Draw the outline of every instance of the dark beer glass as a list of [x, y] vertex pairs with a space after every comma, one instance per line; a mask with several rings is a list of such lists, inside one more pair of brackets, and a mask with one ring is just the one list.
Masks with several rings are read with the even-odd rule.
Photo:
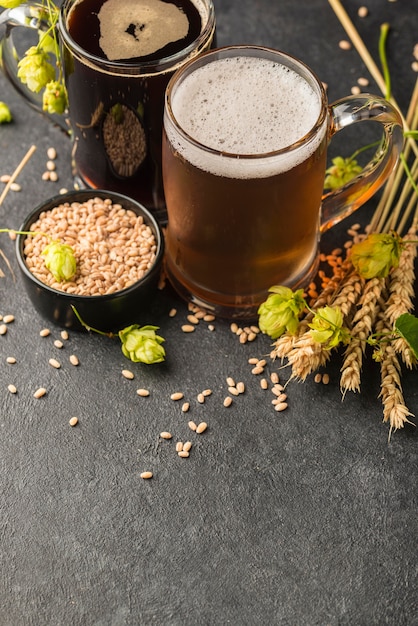
[[[80, 0], [64, 0], [60, 11], [58, 33], [69, 104], [68, 116], [52, 116], [54, 122], [60, 124], [70, 135], [73, 142], [72, 165], [76, 186], [108, 189], [128, 195], [145, 205], [164, 222], [166, 214], [161, 171], [162, 125], [165, 89], [172, 74], [189, 60], [212, 47], [215, 34], [215, 15], [212, 0]], [[47, 31], [51, 28], [48, 15], [35, 0], [29, 0], [0, 14], [0, 24], [6, 24], [5, 34], [0, 43], [0, 60], [10, 81], [31, 104], [42, 110], [42, 96], [29, 91], [17, 77], [19, 59], [13, 39], [15, 27]]]
[[[64, 60], [65, 79], [69, 100], [69, 115], [73, 138], [73, 161], [74, 173], [82, 186], [110, 189], [131, 196], [152, 210], [156, 216], [163, 220], [165, 216], [165, 205], [162, 182], [161, 165], [161, 151], [164, 93], [168, 82], [174, 71], [188, 60], [211, 46], [215, 28], [214, 10], [211, 0], [181, 0], [181, 9], [189, 19], [191, 35], [170, 45], [154, 54], [138, 58], [108, 61], [98, 45], [92, 46], [90, 42], [97, 42], [99, 35], [97, 21], [83, 11], [83, 5], [91, 0], [81, 0], [76, 4], [71, 0], [67, 0], [61, 13], [60, 29]], [[104, 0], [99, 0], [95, 5], [101, 6]], [[91, 28], [92, 21], [97, 31]], [[114, 37], [119, 36], [115, 28]], [[124, 0], [119, 0], [119, 4], [123, 5]]]

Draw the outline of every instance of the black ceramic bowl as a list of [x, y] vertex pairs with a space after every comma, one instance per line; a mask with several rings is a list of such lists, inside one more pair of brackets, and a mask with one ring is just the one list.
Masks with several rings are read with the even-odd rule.
[[24, 247], [26, 235], [17, 235], [16, 250], [19, 267], [23, 276], [24, 284], [30, 299], [38, 312], [47, 319], [62, 327], [70, 329], [83, 329], [71, 306], [76, 308], [82, 320], [91, 327], [104, 332], [116, 332], [133, 323], [147, 323], [142, 320], [141, 315], [157, 292], [157, 288], [164, 251], [164, 241], [162, 232], [156, 220], [147, 209], [135, 201], [123, 195], [105, 190], [82, 190], [73, 191], [48, 199], [31, 212], [21, 226], [20, 231], [28, 231], [32, 223], [36, 222], [40, 214], [64, 203], [83, 202], [93, 198], [110, 199], [113, 204], [119, 204], [125, 209], [133, 210], [137, 215], [142, 215], [146, 224], [150, 227], [156, 240], [157, 248], [155, 260], [152, 266], [142, 278], [127, 288], [105, 295], [74, 295], [52, 288], [39, 280], [30, 272], [25, 262]]

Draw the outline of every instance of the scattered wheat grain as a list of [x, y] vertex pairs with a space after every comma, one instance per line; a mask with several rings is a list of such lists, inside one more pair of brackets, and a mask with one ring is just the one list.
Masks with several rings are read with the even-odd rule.
[[135, 376], [133, 372], [129, 370], [125, 369], [121, 371], [123, 377], [130, 380], [134, 379]]
[[236, 387], [239, 394], [243, 394], [245, 391], [245, 383], [241, 381], [237, 383]]
[[275, 408], [275, 411], [281, 412], [288, 408], [288, 404], [285, 402], [281, 402], [277, 404], [276, 404], [274, 408]]

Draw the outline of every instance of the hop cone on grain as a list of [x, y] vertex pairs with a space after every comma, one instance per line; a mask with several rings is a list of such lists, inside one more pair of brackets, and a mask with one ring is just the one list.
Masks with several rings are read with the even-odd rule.
[[71, 279], [76, 272], [76, 261], [73, 249], [68, 245], [53, 241], [45, 247], [42, 253], [45, 257], [45, 264], [47, 268], [58, 282], [67, 281]]
[[327, 349], [331, 349], [339, 345], [340, 342], [345, 343], [349, 343], [349, 332], [343, 325], [343, 317], [340, 307], [334, 307], [326, 306], [317, 310], [309, 326], [311, 329], [310, 333], [314, 341], [324, 345]]
[[148, 364], [163, 362], [165, 358], [165, 351], [162, 345], [164, 339], [156, 334], [158, 327], [149, 325], [141, 327], [135, 324], [124, 329], [119, 332], [119, 337], [122, 343], [122, 353], [133, 362], [140, 362]]
[[351, 260], [354, 267], [361, 276], [367, 279], [378, 277], [382, 278], [387, 277], [392, 268], [398, 267], [400, 257], [402, 248], [402, 238], [395, 233], [372, 233], [362, 241], [353, 245], [351, 251]]
[[259, 318], [259, 327], [262, 332], [269, 335], [271, 338], [276, 339], [286, 331], [292, 335], [296, 333], [299, 323], [299, 316], [305, 307], [306, 303], [303, 297], [303, 290], [298, 290], [294, 293], [290, 288], [283, 286], [274, 286], [269, 290], [270, 294], [265, 302], [261, 304], [258, 310]]

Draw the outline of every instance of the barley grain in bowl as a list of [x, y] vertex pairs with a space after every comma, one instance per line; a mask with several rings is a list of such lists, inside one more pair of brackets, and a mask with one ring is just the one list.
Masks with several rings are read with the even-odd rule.
[[[73, 310], [74, 306], [82, 320], [90, 326], [104, 332], [117, 331], [132, 323], [147, 323], [143, 316], [156, 293], [164, 249], [164, 242], [161, 230], [154, 217], [140, 204], [124, 195], [104, 190], [81, 190], [54, 197], [42, 203], [23, 222], [20, 231], [25, 232], [32, 231], [33, 235], [18, 234], [16, 245], [17, 258], [27, 292], [34, 306], [43, 317], [65, 328], [82, 328]], [[70, 256], [75, 263], [75, 272], [70, 278], [56, 278], [46, 266], [45, 250], [52, 241], [70, 247]]]

